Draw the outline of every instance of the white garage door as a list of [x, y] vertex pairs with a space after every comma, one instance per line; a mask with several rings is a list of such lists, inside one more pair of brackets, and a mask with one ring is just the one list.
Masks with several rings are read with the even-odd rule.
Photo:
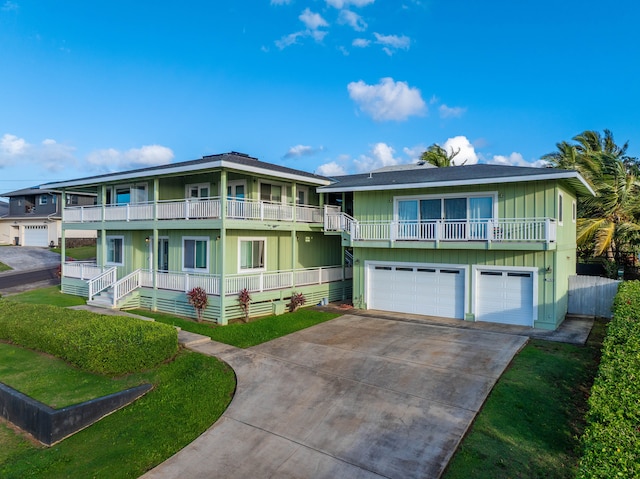
[[480, 321], [529, 326], [533, 326], [534, 297], [533, 292], [533, 272], [525, 271], [478, 270], [476, 278], [476, 320]]
[[370, 264], [367, 269], [368, 283], [367, 307], [371, 309], [463, 319], [464, 315], [464, 298], [465, 270], [461, 268], [441, 267], [430, 265], [412, 265]]
[[45, 225], [26, 225], [24, 228], [24, 246], [43, 246], [45, 247], [49, 245], [48, 234], [48, 227]]

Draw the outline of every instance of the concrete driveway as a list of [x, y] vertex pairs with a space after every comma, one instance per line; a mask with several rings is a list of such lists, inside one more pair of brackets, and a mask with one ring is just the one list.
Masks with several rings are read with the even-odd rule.
[[143, 476], [147, 479], [171, 478], [436, 478], [440, 476], [464, 434], [499, 376], [528, 339], [522, 336], [349, 315], [246, 350], [211, 342], [191, 347], [196, 350], [219, 357], [231, 365], [237, 374], [237, 392], [230, 406], [220, 419], [198, 439], [168, 460]]
[[14, 271], [41, 269], [52, 267], [60, 264], [60, 254], [51, 251], [47, 248], [36, 247], [2, 246], [0, 249], [0, 262], [12, 267]]

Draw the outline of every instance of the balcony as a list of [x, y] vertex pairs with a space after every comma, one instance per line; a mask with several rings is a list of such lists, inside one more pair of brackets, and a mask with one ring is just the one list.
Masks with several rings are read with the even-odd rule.
[[[262, 292], [318, 284], [323, 284], [352, 278], [352, 268], [348, 267], [343, 270], [342, 266], [322, 267], [259, 273], [253, 274], [238, 274], [225, 276], [225, 295], [237, 295], [244, 287], [250, 292]], [[155, 272], [147, 270], [140, 270], [139, 285], [146, 288], [153, 288], [153, 275], [156, 274], [156, 288], [165, 290], [187, 292], [191, 289], [198, 286], [203, 288], [209, 295], [220, 296], [220, 276], [215, 274], [198, 274], [179, 272]], [[63, 277], [90, 281], [103, 275], [110, 269], [89, 263], [69, 262], [64, 264], [63, 271]], [[111, 284], [116, 284], [114, 278]]]
[[[222, 219], [222, 202], [220, 198], [200, 198], [151, 202], [134, 204], [102, 205], [71, 207], [66, 207], [64, 211], [64, 223], [85, 223], [119, 221], [178, 220], [205, 219]], [[238, 200], [228, 199], [226, 203], [226, 218], [261, 221], [280, 221], [306, 223], [323, 223], [323, 208], [309, 205], [292, 205], [250, 200]]]
[[328, 211], [324, 223], [326, 231], [340, 231], [350, 235], [352, 241], [380, 241], [401, 242], [406, 241], [421, 242], [445, 242], [449, 241], [462, 242], [518, 242], [551, 243], [556, 242], [557, 230], [557, 224], [555, 219], [549, 218], [523, 218], [479, 220], [438, 220], [421, 222], [407, 221], [386, 221], [377, 222], [359, 221], [345, 214]]

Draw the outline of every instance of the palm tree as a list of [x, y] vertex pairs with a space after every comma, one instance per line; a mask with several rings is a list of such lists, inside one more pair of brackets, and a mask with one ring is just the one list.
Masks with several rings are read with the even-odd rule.
[[438, 167], [445, 167], [454, 166], [453, 159], [461, 152], [460, 147], [456, 152], [452, 149], [450, 153], [437, 144], [433, 143], [421, 156], [420, 161]]
[[589, 247], [594, 257], [605, 256], [621, 265], [623, 252], [640, 244], [640, 183], [638, 173], [638, 159], [627, 156], [628, 141], [621, 146], [617, 145], [610, 130], [604, 130], [604, 136], [598, 132], [587, 130], [573, 138], [574, 145], [564, 141], [555, 145], [558, 151], [543, 156], [553, 167], [576, 170], [588, 181], [596, 192], [596, 196], [580, 200], [578, 204], [577, 241], [580, 247]]

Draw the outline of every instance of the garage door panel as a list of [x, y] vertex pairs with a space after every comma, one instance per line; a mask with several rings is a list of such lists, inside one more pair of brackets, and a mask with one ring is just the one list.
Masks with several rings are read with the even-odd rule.
[[476, 279], [476, 320], [481, 321], [520, 325], [533, 326], [533, 273], [525, 271], [480, 271]]
[[45, 247], [49, 245], [48, 234], [48, 227], [45, 225], [26, 225], [24, 228], [24, 241], [23, 239], [24, 246], [38, 246]]
[[412, 265], [376, 266], [367, 268], [369, 295], [367, 299], [368, 307], [372, 309], [456, 318], [462, 319], [464, 315], [464, 270], [460, 269], [431, 267], [419, 265]]

